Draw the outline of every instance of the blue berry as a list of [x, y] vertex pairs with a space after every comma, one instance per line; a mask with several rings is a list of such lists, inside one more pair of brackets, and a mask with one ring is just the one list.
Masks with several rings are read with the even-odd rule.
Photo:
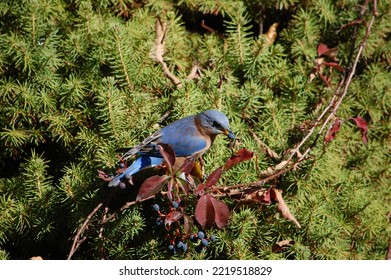
[[185, 245], [182, 241], [179, 241], [176, 246], [179, 250], [180, 249], [184, 247], [182, 246]]
[[195, 247], [195, 251], [198, 253], [201, 253], [203, 249], [204, 248], [200, 245], [198, 245]]
[[168, 251], [173, 255], [177, 254], [176, 253], [176, 250], [174, 245], [170, 244], [168, 247]]
[[209, 244], [207, 239], [203, 238], [202, 240], [201, 238], [201, 245], [205, 247], [209, 246], [207, 245]]
[[172, 203], [172, 207], [176, 209], [177, 208], [179, 207], [179, 203], [177, 201], [173, 201]]
[[187, 244], [184, 243], [182, 246], [182, 251], [185, 252], [186, 252], [188, 248]]
[[190, 236], [190, 241], [194, 243], [198, 241], [198, 239], [197, 235], [193, 234], [191, 235]]
[[199, 231], [197, 235], [199, 239], [201, 239], [205, 238], [205, 233], [203, 231]]
[[126, 188], [126, 184], [123, 182], [121, 182], [120, 181], [119, 186], [121, 189], [125, 189]]
[[156, 223], [158, 227], [159, 226], [163, 225], [163, 221], [160, 217], [156, 219]]
[[122, 168], [120, 169], [125, 168], [125, 164], [121, 162], [120, 164], [119, 162], [119, 168]]
[[153, 204], [152, 206], [153, 210], [158, 211], [160, 210], [160, 206], [157, 204]]
[[211, 235], [210, 237], [210, 241], [214, 242], [215, 240], [216, 242], [216, 236], [215, 235]]

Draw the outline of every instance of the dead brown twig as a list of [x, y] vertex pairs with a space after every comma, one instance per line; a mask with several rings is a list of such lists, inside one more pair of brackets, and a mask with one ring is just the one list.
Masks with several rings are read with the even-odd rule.
[[164, 60], [163, 56], [165, 52], [165, 40], [167, 32], [167, 23], [162, 21], [159, 17], [156, 22], [156, 35], [155, 45], [153, 50], [151, 53], [152, 58], [153, 58], [160, 63], [163, 69], [164, 74], [170, 79], [177, 88], [181, 88], [182, 86], [182, 82], [172, 73], [167, 65]]
[[84, 241], [86, 238], [86, 236], [84, 236], [81, 240], [80, 238], [82, 234], [86, 228], [88, 224], [91, 219], [99, 209], [103, 206], [103, 202], [101, 202], [94, 208], [86, 218], [79, 229], [78, 230], [74, 238], [74, 240], [70, 251], [68, 255], [67, 260], [70, 260], [79, 247]]
[[275, 180], [284, 174], [292, 170], [296, 167], [297, 164], [295, 164], [283, 169], [275, 171], [275, 173], [267, 177], [257, 181], [248, 183], [231, 185], [228, 186], [224, 185], [214, 187], [213, 190], [217, 192], [218, 193], [213, 195], [216, 197], [228, 197], [249, 191], [254, 190], [259, 190], [267, 183]]
[[144, 198], [144, 199], [132, 201], [128, 202], [120, 208], [117, 212], [112, 214], [108, 216], [102, 224], [104, 224], [111, 220], [115, 218], [118, 214], [119, 213], [123, 212], [124, 210], [132, 206], [143, 202], [154, 198], [157, 196], [155, 195], [151, 195], [151, 196]]
[[[151, 52], [151, 57], [161, 64], [164, 73], [172, 82], [177, 88], [181, 88], [183, 86], [181, 80], [171, 72], [171, 71], [164, 60], [165, 46], [167, 31], [167, 23], [162, 21], [160, 18], [157, 18], [155, 30], [156, 30], [156, 38], [154, 47]], [[197, 78], [202, 75], [200, 65], [194, 64], [187, 78], [188, 80], [192, 80]]]
[[[103, 235], [104, 228], [103, 224], [106, 222], [108, 211], [109, 213], [109, 207], [106, 206], [104, 210], [104, 213], [101, 220], [101, 226], [99, 230], [99, 234], [98, 237], [103, 241]], [[101, 259], [105, 259], [105, 253], [104, 249], [103, 244], [104, 243], [102, 242], [100, 247], [99, 250], [101, 257]]]
[[[72, 246], [68, 255], [67, 260], [70, 260], [74, 254], [80, 246], [87, 238], [86, 236], [81, 237], [84, 232], [93, 216], [107, 203], [101, 202], [88, 214], [88, 215], [81, 225], [73, 239], [74, 240]], [[151, 199], [155, 197], [154, 195], [138, 201], [132, 201], [128, 202], [124, 205], [115, 213], [108, 215], [109, 207], [105, 207], [103, 216], [100, 222], [101, 226], [99, 230], [99, 238], [103, 239], [103, 234], [104, 226], [107, 222], [115, 218], [117, 214], [123, 211], [131, 206]], [[103, 259], [104, 253], [102, 247], [100, 253]]]
[[279, 160], [280, 158], [280, 156], [267, 145], [258, 137], [254, 131], [250, 129], [249, 131], [250, 131], [253, 137], [259, 146], [262, 150], [264, 154], [265, 154], [273, 159]]

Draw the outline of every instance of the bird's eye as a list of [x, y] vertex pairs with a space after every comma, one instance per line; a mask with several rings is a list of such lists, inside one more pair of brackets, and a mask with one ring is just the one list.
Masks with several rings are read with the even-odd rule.
[[217, 121], [213, 121], [212, 124], [213, 127], [219, 128], [221, 126]]

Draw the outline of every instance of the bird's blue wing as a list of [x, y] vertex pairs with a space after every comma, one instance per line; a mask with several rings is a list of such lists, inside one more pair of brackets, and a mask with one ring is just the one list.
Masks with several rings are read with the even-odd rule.
[[157, 157], [161, 157], [158, 146], [159, 143], [169, 144], [175, 152], [176, 156], [190, 156], [203, 153], [210, 145], [210, 140], [201, 134], [195, 122], [195, 116], [189, 116], [174, 122], [164, 127], [147, 138], [139, 144], [125, 153], [121, 159], [126, 160], [132, 156], [137, 154], [140, 155], [148, 155]]
[[196, 125], [194, 120], [194, 116], [190, 116], [185, 118], [178, 120], [170, 124], [158, 131], [159, 137], [152, 141], [151, 141], [141, 149], [139, 151], [140, 154], [146, 154], [156, 156], [160, 156], [159, 150], [157, 146], [158, 143], [162, 143], [169, 144], [173, 149], [176, 155], [180, 157], [186, 156], [191, 156], [196, 154], [201, 153], [208, 148], [208, 142], [206, 138], [202, 135], [200, 133]]
[[117, 175], [109, 182], [108, 186], [110, 187], [114, 187], [118, 186], [121, 181], [131, 179], [131, 176], [142, 170], [147, 168], [151, 168], [155, 166], [161, 165], [164, 161], [162, 157], [155, 157], [144, 155], [145, 156], [141, 156], [135, 160], [132, 164], [121, 173]]
[[[159, 142], [159, 138], [161, 137], [161, 131], [158, 131], [148, 137], [143, 141], [125, 153], [121, 158], [122, 161], [126, 160], [134, 155], [139, 154], [144, 154], [157, 155], [159, 154], [159, 150], [158, 150], [156, 145], [151, 145], [151, 143], [158, 142]], [[152, 150], [157, 149], [156, 152]]]

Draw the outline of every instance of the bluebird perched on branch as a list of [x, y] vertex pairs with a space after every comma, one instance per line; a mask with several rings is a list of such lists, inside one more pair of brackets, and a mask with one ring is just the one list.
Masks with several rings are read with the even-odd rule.
[[210, 147], [218, 134], [225, 134], [231, 141], [236, 138], [230, 129], [228, 119], [222, 112], [214, 110], [208, 110], [195, 115], [186, 117], [178, 120], [164, 127], [147, 138], [139, 144], [125, 153], [120, 159], [124, 161], [133, 156], [138, 154], [138, 158], [127, 168], [121, 173], [115, 176], [109, 183], [109, 187], [114, 187], [119, 185], [122, 180], [130, 180], [132, 176], [141, 170], [163, 164], [164, 160], [159, 151], [158, 144], [162, 143], [170, 145], [174, 151], [177, 159], [185, 159], [191, 157], [198, 158], [204, 154]]

